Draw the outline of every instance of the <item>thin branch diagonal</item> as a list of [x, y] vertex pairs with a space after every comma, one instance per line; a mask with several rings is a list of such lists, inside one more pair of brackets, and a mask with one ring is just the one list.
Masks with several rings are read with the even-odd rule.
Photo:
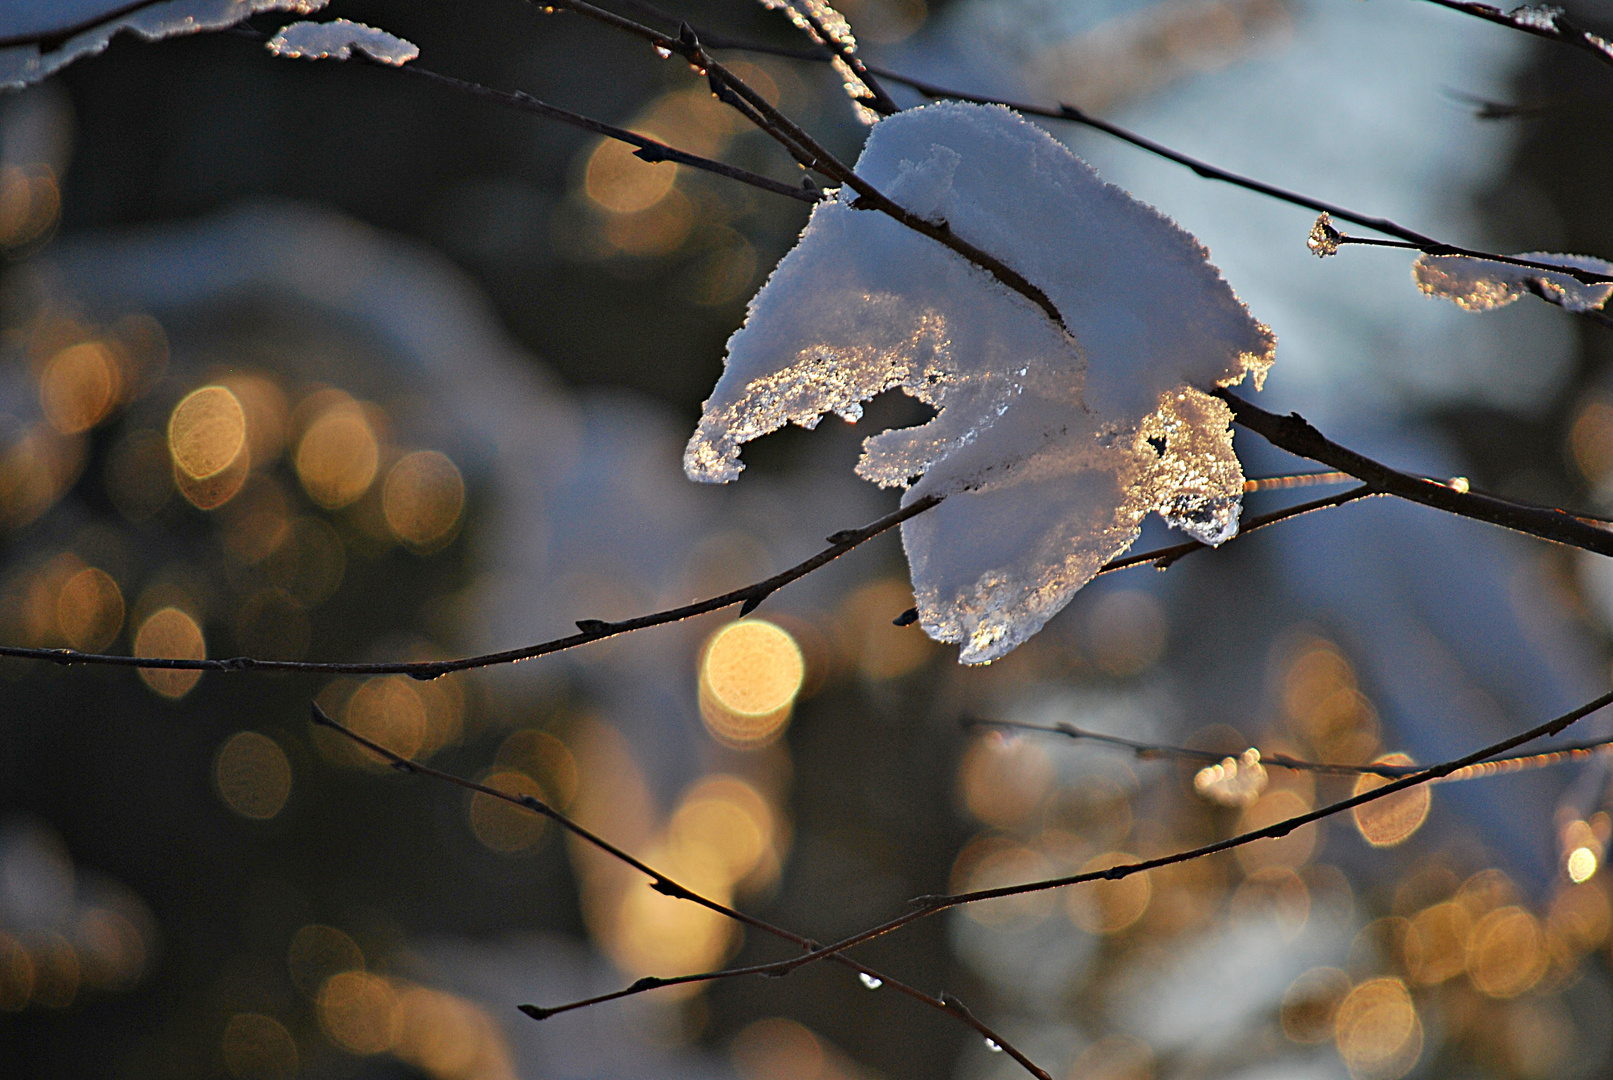
[[169, 670], [232, 671], [246, 670], [357, 675], [406, 674], [417, 679], [433, 679], [453, 672], [517, 662], [567, 650], [637, 630], [669, 624], [739, 604], [747, 614], [777, 590], [813, 572], [878, 535], [938, 505], [945, 496], [927, 495], [861, 528], [839, 531], [828, 537], [828, 547], [813, 556], [767, 579], [697, 602], [622, 621], [579, 620], [579, 633], [520, 648], [444, 661], [322, 662], [265, 660], [246, 657], [211, 659], [182, 659], [85, 653], [78, 650], [0, 646], [0, 657], [40, 660], [66, 665], [89, 664]]
[[1390, 468], [1328, 439], [1296, 412], [1284, 417], [1270, 412], [1220, 387], [1212, 392], [1232, 408], [1236, 423], [1258, 434], [1276, 447], [1351, 474], [1376, 491], [1452, 513], [1607, 556], [1613, 556], [1613, 532], [1559, 510], [1537, 508], [1454, 487]]
[[[1140, 760], [1174, 759], [1218, 764], [1230, 755], [1201, 749], [1140, 741], [1084, 729], [1068, 723], [1044, 724], [986, 718], [968, 718], [963, 721], [964, 728], [987, 728], [1055, 734], [1079, 741], [1090, 741], [1129, 750]], [[1613, 736], [1556, 746], [1551, 751], [1514, 754], [1491, 759], [1431, 782], [1443, 783], [1475, 779], [1498, 773], [1553, 766], [1601, 752], [1613, 744]], [[1310, 761], [1279, 753], [1266, 753], [1255, 748], [1260, 765], [1331, 775], [1373, 775], [1391, 779], [1413, 775], [1422, 770], [1422, 765], [1348, 764]]]
[[[1613, 703], [1611, 691], [1542, 724], [1464, 756], [1420, 770], [1354, 796], [1256, 830], [1166, 856], [1133, 862], [1102, 870], [964, 893], [915, 897], [913, 910], [805, 955], [770, 965], [731, 970], [744, 974], [785, 975], [805, 965], [831, 957], [951, 908], [978, 902], [1101, 880], [1120, 880], [1143, 872], [1198, 859], [1260, 841], [1284, 836], [1298, 828], [1467, 769], [1483, 768], [1485, 763], [1531, 741], [1556, 735], [1581, 719]], [[683, 982], [712, 981], [732, 977], [728, 970], [681, 977]], [[639, 992], [629, 988], [618, 996]]]
[[1588, 52], [1605, 64], [1613, 65], [1613, 44], [1574, 22], [1559, 8], [1553, 10], [1549, 22], [1518, 22], [1509, 13], [1490, 5], [1464, 0], [1425, 0], [1430, 3], [1525, 33], [1561, 43]]
[[[603, 838], [536, 797], [510, 793], [413, 761], [332, 719], [316, 702], [311, 707], [312, 722], [336, 733], [378, 755], [400, 772], [428, 777], [493, 798], [543, 816], [571, 834], [650, 878], [652, 888], [666, 896], [695, 903], [741, 924], [789, 942], [809, 951], [822, 947], [817, 942], [698, 894]], [[847, 956], [836, 955], [831, 959], [867, 978], [958, 1019], [1000, 1047], [1038, 1080], [1052, 1080], [1049, 1074], [971, 1012], [960, 1000], [950, 994], [930, 995]], [[519, 1010], [536, 1020], [654, 989], [704, 979], [699, 976], [644, 977], [625, 989], [549, 1008], [522, 1004]], [[754, 965], [748, 968], [731, 969], [733, 975], [770, 975], [774, 965]]]

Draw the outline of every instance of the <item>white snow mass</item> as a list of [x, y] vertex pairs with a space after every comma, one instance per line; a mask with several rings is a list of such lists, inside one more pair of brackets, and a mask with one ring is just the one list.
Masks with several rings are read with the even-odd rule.
[[[1412, 273], [1417, 286], [1427, 295], [1444, 298], [1469, 311], [1488, 311], [1511, 303], [1532, 291], [1576, 314], [1600, 309], [1613, 293], [1613, 283], [1585, 284], [1568, 275], [1547, 272], [1466, 256], [1422, 256], [1413, 264]], [[1530, 251], [1514, 257], [1604, 274], [1613, 273], [1613, 263], [1589, 256]]]
[[684, 455], [691, 479], [723, 483], [738, 477], [740, 445], [792, 422], [811, 429], [829, 411], [854, 421], [866, 400], [894, 386], [939, 410], [930, 422], [866, 439], [858, 474], [884, 486], [907, 486], [905, 502], [936, 492], [948, 499], [902, 527], [922, 626], [936, 640], [961, 643], [960, 660], [971, 664], [1001, 657], [1035, 633], [1105, 562], [1128, 549], [1151, 510], [1204, 543], [1217, 544], [1235, 534], [1244, 478], [1232, 448], [1229, 408], [1205, 392], [1253, 376], [1257, 389], [1272, 360], [1276, 339], [1239, 301], [1196, 240], [1157, 211], [1102, 180], [1066, 148], [1007, 108], [943, 102], [896, 114], [874, 126], [856, 170], [891, 199], [1004, 261], [1045, 292], [1062, 314], [1068, 334], [1033, 304], [947, 248], [879, 213], [853, 209], [847, 192], [818, 206], [797, 244], [751, 303], [746, 323], [729, 341], [726, 365]]
[[[126, 31], [150, 41], [177, 35], [228, 28], [258, 13], [273, 10], [309, 14], [324, 7], [329, 0], [165, 0], [143, 6], [74, 32], [57, 47], [46, 50], [34, 42], [0, 48], [0, 88], [17, 89], [42, 80], [77, 59], [102, 53], [116, 34]], [[84, 12], [99, 10], [92, 5], [76, 4], [63, 7], [62, 18], [78, 19]], [[37, 20], [17, 23], [31, 31], [49, 28], [50, 22]], [[64, 24], [69, 27], [83, 25], [76, 21]]]
[[338, 19], [323, 23], [303, 21], [286, 25], [264, 45], [274, 55], [287, 58], [348, 60], [355, 48], [375, 61], [395, 66], [400, 66], [419, 57], [419, 50], [416, 45], [380, 29], [345, 19]]

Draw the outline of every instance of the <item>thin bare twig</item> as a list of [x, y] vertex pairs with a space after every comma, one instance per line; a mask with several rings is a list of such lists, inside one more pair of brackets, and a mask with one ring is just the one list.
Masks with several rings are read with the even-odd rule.
[[[740, 923], [811, 951], [821, 947], [817, 942], [696, 893], [613, 844], [534, 796], [512, 794], [417, 762], [399, 754], [331, 718], [316, 702], [310, 707], [313, 723], [335, 732], [385, 759], [396, 770], [439, 780], [543, 816], [571, 834], [650, 878], [650, 887], [663, 895], [691, 902]], [[855, 960], [838, 954], [831, 958], [877, 986], [881, 984], [956, 1018], [1001, 1048], [1039, 1080], [1051, 1080], [1050, 1075], [977, 1017], [952, 994], [930, 995]], [[686, 976], [652, 977], [641, 978], [626, 990], [599, 995], [551, 1008], [528, 1005], [519, 1006], [520, 1011], [536, 1020], [649, 990], [690, 981]], [[755, 973], [764, 975], [769, 964], [755, 967]]]
[[[1523, 7], [1507, 12], [1493, 6], [1468, 0], [1426, 0], [1431, 3], [1519, 31], [1586, 51], [1605, 64], [1613, 65], [1613, 44], [1574, 22], [1558, 7], [1534, 8]], [[1537, 17], [1518, 22], [1515, 13], [1529, 11]]]
[[[1613, 282], [1613, 275], [1582, 268], [1484, 252], [1445, 244], [1438, 245], [1438, 251], [1414, 242], [1378, 238], [1350, 236], [1330, 227], [1325, 212], [1314, 228], [1320, 230], [1325, 229], [1332, 248], [1351, 245], [1416, 250], [1432, 256], [1461, 256], [1548, 273], [1572, 277], [1583, 284], [1601, 284]], [[1330, 249], [1317, 254], [1333, 254]]]
[[[1244, 536], [1275, 523], [1315, 511], [1344, 505], [1361, 498], [1382, 494], [1369, 486], [1360, 486], [1335, 495], [1299, 504], [1252, 518], [1242, 523], [1234, 539]], [[1211, 547], [1201, 541], [1193, 540], [1179, 544], [1115, 558], [1098, 570], [1099, 575], [1145, 563], [1151, 563], [1159, 570], [1167, 569], [1183, 556]]]
[[[985, 718], [967, 718], [961, 722], [966, 729], [979, 727], [1058, 734], [1072, 739], [1097, 742], [1129, 750], [1140, 759], [1178, 759], [1218, 764], [1230, 756], [1223, 753], [1165, 744], [1150, 743], [1083, 729], [1069, 723], [1043, 724]], [[1613, 743], [1609, 737], [1561, 745], [1542, 753], [1522, 753], [1492, 759], [1431, 782], [1444, 783], [1474, 779], [1499, 773], [1554, 766], [1601, 752]], [[1254, 748], [1260, 765], [1333, 775], [1374, 775], [1392, 779], [1417, 774], [1423, 767], [1416, 765], [1316, 763], [1279, 753], [1267, 753]]]
[[579, 620], [577, 634], [511, 650], [441, 661], [395, 661], [350, 663], [267, 660], [245, 657], [209, 659], [184, 659], [84, 653], [78, 650], [0, 646], [0, 657], [42, 660], [64, 665], [85, 664], [175, 670], [224, 671], [248, 670], [356, 675], [405, 674], [418, 679], [433, 679], [448, 673], [515, 662], [562, 651], [640, 629], [673, 623], [740, 603], [742, 616], [753, 610], [775, 591], [809, 574], [878, 535], [938, 505], [945, 496], [929, 494], [861, 528], [838, 531], [827, 538], [828, 547], [813, 556], [767, 579], [694, 603], [617, 622], [589, 619]]
[[[731, 970], [734, 974], [786, 975], [804, 965], [825, 959], [953, 907], [984, 901], [1102, 880], [1119, 880], [1147, 871], [1195, 860], [1262, 840], [1282, 837], [1298, 828], [1486, 762], [1528, 742], [1558, 734], [1577, 721], [1613, 703], [1612, 691], [1545, 723], [1464, 756], [1420, 770], [1354, 796], [1256, 830], [1169, 855], [1127, 863], [1107, 869], [964, 893], [923, 896], [913, 899], [914, 910], [802, 956], [774, 964]], [[713, 981], [733, 977], [729, 971], [720, 970], [681, 978], [681, 982]], [[617, 996], [638, 992], [630, 988]]]
[[1536, 508], [1469, 491], [1395, 470], [1329, 440], [1296, 412], [1284, 417], [1267, 411], [1219, 387], [1212, 392], [1232, 408], [1236, 423], [1257, 433], [1278, 448], [1349, 473], [1377, 491], [1458, 515], [1604, 555], [1613, 555], [1613, 532], [1559, 510]]
[[520, 91], [504, 91], [442, 74], [411, 64], [398, 67], [374, 63], [369, 66], [408, 74], [480, 99], [491, 101], [575, 126], [636, 147], [635, 156], [649, 163], [668, 161], [729, 178], [756, 188], [808, 203], [817, 203], [826, 197], [817, 189], [788, 184], [733, 165], [696, 155], [651, 138], [544, 102]]
[[679, 54], [706, 76], [715, 94], [778, 141], [803, 164], [854, 190], [858, 199], [847, 204], [854, 208], [880, 211], [909, 228], [945, 246], [987, 272], [1001, 284], [1029, 300], [1067, 332], [1062, 315], [1045, 292], [998, 257], [954, 235], [946, 221], [931, 221], [911, 212], [890, 199], [835, 156], [748, 85], [707, 54], [694, 31], [685, 23], [676, 39], [581, 0], [552, 0], [551, 6], [576, 12], [649, 41], [655, 48]]
[[[1226, 170], [1175, 150], [1067, 104], [1050, 107], [957, 91], [877, 65], [867, 65], [867, 71], [933, 99], [1006, 106], [1024, 115], [1071, 122], [1097, 130], [1160, 157], [1185, 166], [1203, 178], [1227, 183], [1282, 201], [1398, 237], [1403, 244], [1352, 238], [1344, 242], [1408, 248], [1432, 255], [1461, 255], [1568, 275], [1588, 285], [1613, 281], [1613, 276], [1579, 268], [1563, 267], [1494, 254], [1443, 242], [1382, 217], [1369, 215]], [[709, 47], [777, 55], [810, 62], [822, 62], [833, 58], [824, 52], [784, 49], [715, 35], [708, 42]]]

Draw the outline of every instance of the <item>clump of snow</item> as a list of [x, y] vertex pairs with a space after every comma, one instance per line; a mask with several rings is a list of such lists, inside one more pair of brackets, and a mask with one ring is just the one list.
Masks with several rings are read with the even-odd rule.
[[[847, 54], [856, 52], [857, 44], [849, 23], [841, 13], [823, 0], [761, 0], [762, 5], [769, 10], [782, 10], [795, 26], [822, 44], [841, 46]], [[863, 123], [871, 125], [879, 119], [879, 114], [863, 105], [863, 101], [873, 96], [871, 90], [846, 62], [837, 54], [831, 63], [843, 82], [843, 89], [853, 101], [856, 112]], [[812, 19], [817, 22], [829, 39], [825, 42], [812, 25]]]
[[879, 213], [855, 210], [844, 196], [819, 204], [799, 242], [752, 301], [746, 323], [730, 340], [726, 366], [684, 455], [690, 478], [721, 483], [738, 477], [740, 445], [792, 422], [811, 429], [829, 411], [853, 421], [871, 397], [895, 386], [939, 410], [930, 422], [866, 439], [858, 474], [884, 486], [908, 486], [904, 502], [937, 493], [947, 501], [902, 526], [920, 618], [932, 638], [962, 643], [960, 660], [973, 663], [999, 658], [1032, 635], [1111, 559], [1134, 542], [1149, 511], [1208, 544], [1235, 534], [1244, 478], [1232, 449], [1229, 408], [1205, 392], [1253, 376], [1257, 389], [1273, 358], [1274, 336], [1250, 316], [1194, 238], [1096, 173], [1043, 131], [1004, 107], [941, 103], [892, 115], [874, 127], [856, 169], [890, 198], [1011, 265], [1052, 299], [1068, 329], [953, 251]]
[[1332, 225], [1330, 215], [1324, 211], [1316, 221], [1307, 238], [1307, 248], [1319, 258], [1325, 258], [1336, 254], [1344, 238], [1340, 232]]
[[348, 60], [355, 48], [375, 61], [399, 67], [419, 56], [419, 48], [412, 43], [380, 29], [345, 19], [337, 19], [326, 23], [298, 22], [285, 26], [264, 45], [273, 55], [288, 58]]
[[[1422, 256], [1413, 264], [1412, 275], [1420, 290], [1431, 296], [1442, 297], [1469, 311], [1486, 311], [1504, 306], [1531, 292], [1578, 314], [1600, 309], [1613, 293], [1613, 283], [1584, 284], [1570, 275], [1552, 273], [1465, 256]], [[1605, 274], [1613, 273], [1613, 263], [1594, 257], [1544, 252], [1521, 253], [1517, 258]]]
[[1246, 808], [1258, 800], [1267, 785], [1268, 777], [1260, 758], [1259, 749], [1251, 747], [1238, 757], [1227, 756], [1219, 763], [1202, 768], [1194, 777], [1194, 789], [1203, 797], [1222, 806]]
[[1508, 12], [1507, 16], [1515, 26], [1554, 33], [1559, 31], [1556, 21], [1557, 17], [1565, 13], [1563, 8], [1551, 6], [1521, 6]]
[[[168, 0], [137, 8], [76, 31], [58, 46], [47, 50], [35, 41], [0, 48], [0, 88], [18, 89], [40, 81], [75, 60], [102, 52], [118, 32], [129, 31], [149, 41], [185, 34], [228, 28], [257, 13], [274, 10], [306, 15], [323, 8], [329, 0]], [[85, 24], [81, 21], [90, 7], [81, 3], [62, 7], [62, 19], [72, 19], [60, 28], [69, 30]], [[30, 31], [40, 30], [41, 40], [61, 31], [50, 30], [49, 23], [33, 19], [25, 24]]]

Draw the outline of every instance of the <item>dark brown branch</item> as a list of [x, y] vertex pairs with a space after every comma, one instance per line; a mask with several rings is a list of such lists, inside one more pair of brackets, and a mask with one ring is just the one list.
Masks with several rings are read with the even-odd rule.
[[[817, 942], [698, 894], [601, 837], [534, 796], [513, 794], [413, 761], [332, 719], [317, 703], [310, 706], [313, 723], [336, 732], [381, 757], [399, 771], [439, 780], [510, 804], [545, 817], [578, 838], [651, 878], [651, 888], [667, 896], [695, 903], [735, 921], [809, 950], [821, 948]], [[930, 995], [848, 957], [836, 954], [832, 959], [862, 976], [955, 1017], [1003, 1049], [1039, 1080], [1051, 1080], [1050, 1075], [980, 1020], [956, 998], [948, 994]], [[527, 1004], [518, 1008], [533, 1019], [542, 1020], [559, 1013], [614, 1000], [651, 989], [699, 980], [700, 976], [644, 977], [625, 989], [549, 1008]], [[746, 969], [731, 969], [737, 973], [770, 974], [771, 965], [759, 965]]]
[[[1354, 796], [1256, 830], [1166, 856], [1124, 864], [1104, 870], [957, 894], [915, 897], [914, 910], [802, 956], [770, 965], [744, 969], [743, 974], [783, 975], [809, 963], [825, 959], [943, 911], [966, 904], [1102, 880], [1119, 880], [1146, 871], [1191, 861], [1262, 840], [1281, 837], [1300, 827], [1470, 768], [1481, 767], [1489, 760], [1531, 741], [1555, 735], [1581, 719], [1613, 703], [1612, 691], [1545, 723], [1464, 756], [1416, 772]], [[702, 977], [684, 976], [683, 982], [708, 981], [730, 978], [728, 971], [712, 971]]]
[[811, 573], [876, 536], [939, 504], [945, 496], [927, 495], [861, 528], [838, 531], [827, 538], [829, 546], [810, 558], [764, 580], [709, 599], [618, 622], [579, 620], [578, 634], [516, 649], [444, 661], [344, 663], [264, 660], [247, 657], [211, 659], [183, 659], [86, 653], [75, 650], [0, 646], [0, 657], [42, 660], [67, 665], [80, 663], [171, 670], [229, 671], [247, 670], [357, 675], [406, 674], [419, 679], [432, 679], [452, 672], [516, 662], [566, 650], [636, 630], [672, 623], [739, 604], [746, 614], [779, 589]]
[[1451, 513], [1604, 555], [1613, 555], [1613, 533], [1562, 511], [1526, 506], [1471, 491], [1460, 491], [1453, 487], [1396, 470], [1330, 441], [1296, 412], [1284, 417], [1265, 410], [1221, 388], [1212, 391], [1232, 408], [1236, 422], [1261, 436], [1276, 447], [1351, 474], [1377, 492], [1388, 494]]
[[[1400, 238], [1406, 243], [1396, 244], [1351, 237], [1340, 242], [1411, 248], [1430, 255], [1460, 255], [1567, 275], [1587, 284], [1613, 282], [1613, 276], [1586, 270], [1524, 260], [1445, 243], [1382, 217], [1369, 215], [1228, 171], [1180, 152], [1064, 103], [1055, 108], [960, 92], [876, 65], [868, 65], [869, 72], [910, 88], [928, 98], [1001, 105], [1030, 116], [1067, 121], [1098, 130], [1162, 158], [1187, 167], [1202, 178], [1219, 181]], [[708, 42], [709, 47], [786, 56], [805, 61], [822, 62], [833, 58], [826, 53], [784, 49], [714, 35]]]
[[[1067, 723], [1049, 725], [984, 718], [967, 718], [961, 723], [966, 729], [980, 727], [1051, 733], [1078, 740], [1092, 741], [1130, 750], [1140, 759], [1178, 759], [1218, 764], [1230, 755], [1205, 750], [1137, 741], [1118, 736], [1089, 731]], [[1423, 767], [1415, 765], [1393, 765], [1373, 763], [1355, 765], [1307, 761], [1278, 753], [1267, 754], [1256, 749], [1260, 765], [1333, 775], [1374, 775], [1392, 779], [1417, 774]], [[1506, 772], [1557, 765], [1600, 751], [1613, 744], [1611, 737], [1560, 745], [1545, 753], [1523, 753], [1490, 759], [1484, 763], [1484, 767]], [[1489, 774], [1458, 770], [1443, 781], [1476, 779]]]
[[685, 23], [676, 39], [580, 0], [552, 0], [553, 6], [578, 13], [644, 39], [657, 48], [679, 54], [708, 77], [713, 90], [721, 100], [733, 105], [735, 95], [746, 103], [739, 111], [784, 146], [803, 164], [851, 188], [859, 197], [848, 206], [879, 211], [959, 254], [982, 269], [1006, 287], [1030, 300], [1061, 328], [1067, 329], [1060, 313], [1045, 292], [999, 258], [954, 235], [945, 221], [931, 222], [894, 203], [760, 95], [706, 53], [694, 31]]
[[1613, 44], [1573, 22], [1559, 8], [1555, 9], [1550, 26], [1540, 26], [1517, 22], [1508, 13], [1490, 5], [1463, 0], [1426, 0], [1434, 4], [1516, 30], [1583, 50], [1591, 54], [1605, 64], [1613, 65]]
[[544, 102], [520, 91], [504, 91], [445, 75], [411, 64], [398, 67], [373, 64], [417, 77], [479, 99], [490, 101], [572, 125], [637, 147], [636, 156], [649, 163], [668, 161], [729, 178], [756, 188], [808, 203], [817, 203], [825, 197], [822, 192], [766, 177], [742, 168], [680, 150], [662, 142]]

